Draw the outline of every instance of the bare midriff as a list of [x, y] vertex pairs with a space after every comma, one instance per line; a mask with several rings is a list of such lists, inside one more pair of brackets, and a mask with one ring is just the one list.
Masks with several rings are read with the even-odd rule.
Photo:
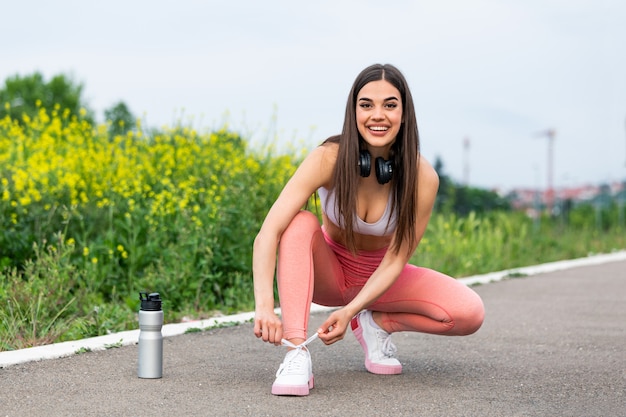
[[[393, 235], [383, 236], [366, 235], [354, 232], [354, 236], [357, 250], [366, 251], [373, 251], [382, 249], [389, 246]], [[329, 220], [325, 214], [323, 214], [323, 224], [326, 232], [331, 239], [337, 243], [346, 246], [345, 231]]]

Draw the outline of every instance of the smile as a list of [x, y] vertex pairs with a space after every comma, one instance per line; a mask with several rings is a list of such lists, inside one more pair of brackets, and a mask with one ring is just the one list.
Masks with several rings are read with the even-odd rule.
[[369, 129], [375, 131], [387, 131], [389, 129], [388, 127], [380, 126], [370, 126]]

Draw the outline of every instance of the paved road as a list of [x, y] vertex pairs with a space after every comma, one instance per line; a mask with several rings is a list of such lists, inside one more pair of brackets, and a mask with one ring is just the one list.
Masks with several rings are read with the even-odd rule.
[[[327, 347], [317, 340], [311, 345], [316, 385], [310, 396], [301, 398], [272, 396], [269, 391], [276, 369], [286, 351], [257, 341], [249, 324], [165, 338], [164, 377], [158, 380], [143, 380], [136, 377], [137, 346], [127, 346], [56, 359], [12, 365], [0, 370], [0, 416], [403, 416], [626, 416], [626, 260], [498, 282], [475, 287], [485, 302], [487, 313], [485, 324], [475, 335], [457, 338], [408, 333], [395, 334], [394, 338], [404, 370], [403, 375], [383, 376], [368, 374], [364, 368], [362, 351], [351, 333], [340, 343]], [[313, 327], [322, 322], [325, 312], [312, 315]]]

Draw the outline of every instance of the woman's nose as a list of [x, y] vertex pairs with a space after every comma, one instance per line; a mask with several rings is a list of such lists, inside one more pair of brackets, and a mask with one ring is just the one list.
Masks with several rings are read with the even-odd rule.
[[372, 114], [372, 119], [379, 120], [383, 118], [384, 118], [383, 112], [381, 108], [377, 107], [375, 107]]

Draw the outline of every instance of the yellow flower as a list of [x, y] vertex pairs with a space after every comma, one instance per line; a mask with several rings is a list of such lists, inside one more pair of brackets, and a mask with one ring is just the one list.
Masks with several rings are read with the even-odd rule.
[[89, 255], [90, 252], [88, 247], [84, 247], [83, 250], [83, 256], [85, 256], [85, 257]]
[[21, 206], [28, 206], [32, 201], [30, 197], [31, 196], [25, 196], [18, 199]]

